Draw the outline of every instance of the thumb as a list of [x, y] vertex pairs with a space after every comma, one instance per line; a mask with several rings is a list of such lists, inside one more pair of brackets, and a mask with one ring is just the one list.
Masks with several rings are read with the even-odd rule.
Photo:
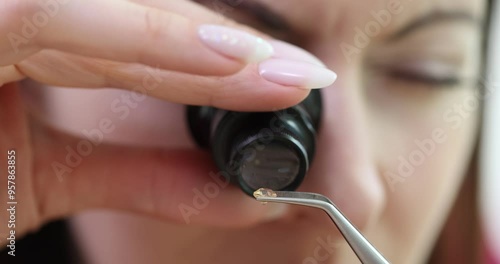
[[[50, 220], [67, 216], [86, 209], [103, 208], [122, 210], [159, 217], [168, 221], [187, 224], [199, 224], [230, 227], [241, 227], [278, 217], [284, 212], [284, 207], [264, 206], [247, 196], [240, 190], [229, 184], [213, 166], [208, 154], [200, 150], [186, 149], [168, 150], [109, 145], [99, 141], [97, 135], [94, 141], [74, 137], [52, 129], [33, 119], [28, 122], [17, 84], [11, 83], [0, 88], [0, 157], [2, 164], [8, 161], [9, 150], [15, 150], [15, 179], [10, 180], [4, 169], [0, 174], [1, 201], [5, 205], [10, 200], [4, 191], [15, 184], [15, 189], [12, 197], [16, 202], [14, 216], [16, 236], [24, 234]], [[9, 213], [5, 209], [0, 215], [1, 219], [9, 219]], [[0, 227], [0, 234], [8, 234], [7, 224]]]
[[199, 150], [187, 149], [153, 149], [111, 145], [99, 142], [97, 133], [94, 141], [77, 138], [48, 129], [38, 129], [34, 137], [35, 177], [35, 191], [39, 195], [41, 219], [48, 219], [65, 216], [88, 208], [106, 208], [124, 210], [161, 217], [167, 220], [189, 224], [193, 223], [221, 226], [246, 226], [278, 216], [283, 212], [284, 205], [263, 206], [237, 188], [229, 184], [223, 174], [214, 167], [208, 153]]

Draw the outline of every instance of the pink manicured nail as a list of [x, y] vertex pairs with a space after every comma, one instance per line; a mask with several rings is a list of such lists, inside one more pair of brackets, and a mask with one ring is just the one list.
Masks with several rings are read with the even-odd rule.
[[282, 41], [276, 40], [269, 40], [269, 43], [273, 46], [274, 50], [274, 54], [273, 54], [272, 58], [284, 59], [293, 60], [311, 63], [319, 66], [326, 67], [323, 62], [315, 56], [303, 49], [299, 47]]
[[290, 60], [278, 59], [269, 59], [259, 64], [259, 74], [266, 80], [282, 85], [306, 88], [322, 88], [331, 85], [336, 80], [337, 76], [334, 72], [326, 68], [309, 63]]
[[268, 58], [273, 54], [273, 48], [271, 44], [261, 38], [240, 30], [218, 25], [201, 25], [198, 30], [198, 34], [203, 43], [213, 50], [223, 55], [247, 62], [258, 62]]

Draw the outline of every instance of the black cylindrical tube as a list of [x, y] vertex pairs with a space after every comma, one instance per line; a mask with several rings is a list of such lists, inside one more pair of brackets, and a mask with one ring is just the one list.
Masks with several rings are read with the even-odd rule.
[[322, 106], [320, 92], [314, 89], [305, 100], [297, 105], [283, 110], [271, 112], [243, 112], [227, 111], [209, 107], [188, 106], [188, 120], [191, 132], [194, 138], [200, 146], [211, 149], [216, 164], [223, 174], [228, 176], [230, 181], [240, 186], [247, 194], [252, 195], [253, 191], [262, 187], [277, 190], [295, 190], [302, 182], [314, 157], [316, 134], [319, 124]]

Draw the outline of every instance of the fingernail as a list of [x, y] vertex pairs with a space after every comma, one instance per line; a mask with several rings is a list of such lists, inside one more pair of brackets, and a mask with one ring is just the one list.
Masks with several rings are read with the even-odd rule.
[[244, 31], [218, 25], [201, 25], [198, 30], [198, 34], [203, 43], [213, 50], [223, 55], [246, 62], [258, 62], [268, 58], [273, 54], [273, 48], [270, 43], [261, 38]]
[[270, 221], [278, 219], [284, 216], [288, 210], [289, 206], [290, 205], [278, 203], [270, 203], [263, 205], [269, 208], [266, 209], [268, 209], [267, 213], [264, 215], [263, 219], [266, 221]]
[[274, 50], [274, 55], [273, 53], [272, 58], [285, 59], [306, 62], [317, 65], [317, 66], [326, 67], [324, 63], [318, 58], [309, 52], [299, 47], [282, 41], [276, 40], [269, 40], [269, 43], [273, 46]]
[[287, 86], [292, 86], [311, 89], [316, 88], [322, 88], [331, 85], [336, 80], [337, 76], [334, 72], [326, 68], [309, 63], [282, 59], [269, 59], [259, 63], [259, 75], [268, 81]]

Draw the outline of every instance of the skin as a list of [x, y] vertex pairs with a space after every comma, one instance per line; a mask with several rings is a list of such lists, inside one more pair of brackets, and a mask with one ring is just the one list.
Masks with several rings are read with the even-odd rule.
[[[298, 190], [321, 193], [329, 197], [380, 251], [393, 263], [421, 263], [425, 260], [446, 217], [468, 165], [475, 143], [480, 112], [476, 109], [465, 109], [464, 102], [475, 95], [480, 62], [481, 28], [477, 22], [451, 19], [428, 24], [398, 38], [393, 35], [422, 15], [439, 10], [464, 10], [476, 20], [484, 19], [485, 1], [454, 1], [450, 0], [401, 2], [402, 11], [392, 16], [391, 23], [382, 29], [359, 54], [348, 57], [342, 52], [341, 43], [353, 44], [356, 28], [374, 20], [370, 12], [387, 9], [387, 1], [278, 1], [254, 0], [265, 5], [288, 21], [289, 29], [278, 32], [268, 31], [237, 7], [225, 15], [305, 48], [318, 57], [340, 76], [336, 82], [322, 91], [325, 109], [318, 141], [317, 156], [306, 179]], [[306, 95], [306, 91], [290, 87], [279, 87], [258, 79], [254, 80], [251, 93], [244, 87], [215, 97], [189, 84], [186, 92], [163, 84], [152, 95], [171, 102], [148, 98], [138, 104], [124, 121], [115, 123], [116, 129], [104, 138], [107, 142], [127, 144], [131, 147], [100, 146], [68, 177], [59, 182], [45, 163], [63, 159], [65, 153], [52, 150], [78, 144], [77, 138], [47, 129], [47, 124], [76, 135], [92, 127], [103, 117], [113, 116], [108, 106], [125, 91], [62, 90], [55, 88], [37, 89], [40, 82], [49, 85], [70, 85], [57, 82], [75, 79], [53, 75], [53, 69], [62, 68], [68, 74], [65, 62], [47, 63], [47, 59], [61, 57], [44, 50], [19, 64], [23, 72], [38, 82], [23, 83], [26, 101], [30, 102], [32, 147], [19, 148], [19, 155], [48, 152], [46, 159], [35, 160], [33, 167], [43, 172], [19, 184], [32, 185], [38, 192], [24, 199], [44, 201], [22, 214], [31, 215], [24, 231], [38, 228], [45, 221], [95, 207], [125, 210], [135, 214], [104, 211], [86, 212], [73, 218], [76, 234], [86, 258], [92, 263], [355, 263], [356, 258], [328, 218], [319, 210], [290, 206], [260, 205], [234, 187], [227, 187], [186, 224], [177, 209], [180, 203], [192, 204], [193, 189], [203, 189], [211, 180], [207, 173], [215, 170], [207, 154], [195, 148], [183, 123], [183, 106], [175, 103], [213, 103], [219, 107], [234, 109], [243, 104], [266, 110], [292, 105]], [[417, 62], [427, 64], [416, 68], [428, 75], [429, 63], [438, 63], [430, 75], [448, 67], [461, 81], [457, 84], [443, 86], [390, 74], [396, 70], [406, 69]], [[398, 174], [399, 156], [408, 161], [418, 149], [415, 141], [433, 140], [435, 147], [408, 177], [391, 177]], [[222, 63], [228, 68], [222, 75], [245, 68], [237, 75], [221, 78], [201, 77], [197, 80], [215, 88], [251, 78], [252, 67]], [[66, 55], [65, 59], [79, 61], [78, 75], [85, 69], [92, 73], [102, 70], [94, 60]], [[129, 74], [122, 74], [123, 78], [106, 78], [119, 88], [130, 89]], [[2, 89], [0, 98], [16, 98], [16, 83]], [[6, 132], [21, 147], [23, 141], [14, 136], [19, 129], [29, 130], [21, 123]], [[168, 74], [170, 85], [183, 84], [184, 76]], [[21, 113], [19, 102], [10, 99], [9, 112]], [[119, 63], [104, 61], [112, 69], [123, 69], [123, 59]], [[327, 241], [331, 247], [327, 251], [319, 241]], [[154, 66], [156, 61], [151, 60], [143, 63]], [[106, 82], [91, 87], [106, 87]], [[82, 82], [77, 87], [89, 87]], [[19, 113], [18, 120], [26, 117]], [[149, 150], [154, 146], [162, 150]]]

